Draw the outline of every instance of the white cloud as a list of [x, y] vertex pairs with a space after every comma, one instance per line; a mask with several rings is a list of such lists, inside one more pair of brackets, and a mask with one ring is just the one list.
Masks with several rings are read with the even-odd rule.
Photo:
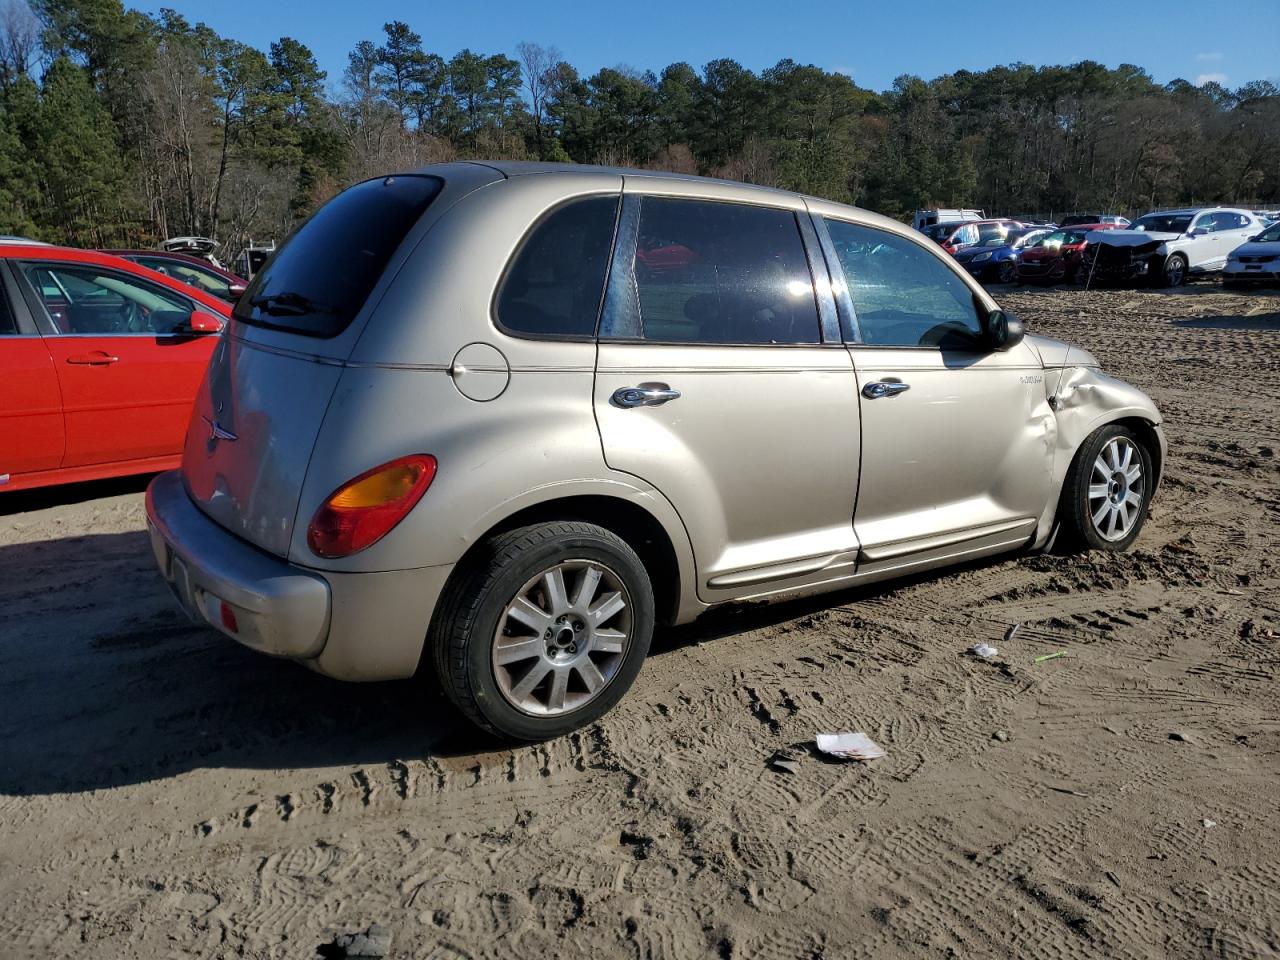
[[1201, 73], [1196, 80], [1196, 86], [1203, 86], [1210, 82], [1221, 84], [1225, 84], [1228, 79], [1227, 75], [1223, 73]]
[[1195, 54], [1195, 61], [1200, 62], [1221, 61], [1224, 55], [1220, 52], [1203, 52]]

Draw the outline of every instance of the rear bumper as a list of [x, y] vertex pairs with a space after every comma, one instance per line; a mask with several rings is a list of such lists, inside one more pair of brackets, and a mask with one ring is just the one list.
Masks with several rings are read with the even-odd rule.
[[156, 476], [145, 496], [149, 532], [158, 567], [181, 606], [195, 622], [206, 624], [258, 652], [295, 659], [326, 675], [349, 680], [377, 680], [411, 676], [417, 669], [432, 611], [452, 567], [442, 566], [378, 573], [344, 574], [306, 568], [266, 553], [235, 536], [205, 516], [188, 497], [178, 470]]

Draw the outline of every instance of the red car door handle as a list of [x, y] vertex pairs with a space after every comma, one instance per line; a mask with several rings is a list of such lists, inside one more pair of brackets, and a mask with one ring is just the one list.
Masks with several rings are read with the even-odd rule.
[[66, 362], [70, 364], [93, 365], [107, 365], [119, 362], [119, 356], [111, 355], [103, 351], [94, 351], [86, 354], [73, 355], [66, 358]]

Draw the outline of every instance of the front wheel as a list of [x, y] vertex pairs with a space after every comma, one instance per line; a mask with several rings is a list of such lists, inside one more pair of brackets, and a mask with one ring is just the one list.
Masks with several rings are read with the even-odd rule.
[[1160, 283], [1166, 287], [1177, 287], [1183, 284], [1186, 278], [1187, 270], [1187, 261], [1182, 254], [1171, 254], [1164, 262], [1160, 275]]
[[1096, 430], [1082, 444], [1065, 477], [1059, 511], [1061, 525], [1060, 542], [1068, 548], [1123, 551], [1135, 540], [1148, 514], [1154, 476], [1150, 454], [1131, 429], [1111, 423]]
[[997, 274], [998, 282], [1005, 284], [1013, 283], [1016, 279], [1016, 264], [1011, 260], [1002, 260], [997, 267]]
[[613, 707], [634, 681], [647, 654], [654, 626], [654, 599], [649, 576], [634, 550], [612, 532], [588, 523], [565, 521], [524, 527], [493, 537], [455, 576], [433, 624], [432, 637], [438, 677], [448, 697], [476, 724], [500, 736], [529, 741], [553, 738], [595, 721]]

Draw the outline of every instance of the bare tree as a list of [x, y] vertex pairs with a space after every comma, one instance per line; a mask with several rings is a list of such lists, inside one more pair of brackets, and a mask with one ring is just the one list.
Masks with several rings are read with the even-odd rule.
[[0, 0], [0, 86], [7, 86], [28, 73], [35, 66], [40, 47], [41, 25], [26, 0]]
[[554, 47], [545, 47], [539, 44], [526, 41], [518, 44], [517, 49], [518, 57], [523, 69], [524, 85], [528, 91], [535, 132], [536, 147], [539, 159], [543, 157], [543, 118], [549, 86], [556, 67], [562, 58], [560, 51]]

